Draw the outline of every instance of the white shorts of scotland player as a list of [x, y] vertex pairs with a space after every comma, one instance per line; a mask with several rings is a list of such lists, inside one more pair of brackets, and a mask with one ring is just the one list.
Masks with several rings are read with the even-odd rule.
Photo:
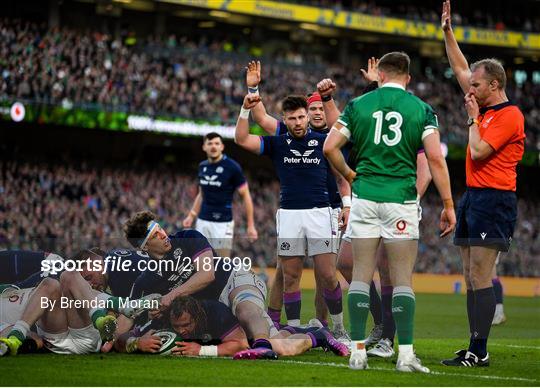
[[415, 201], [406, 204], [388, 203], [381, 203], [353, 197], [350, 219], [352, 238], [375, 238], [411, 240], [419, 238], [419, 204]]
[[195, 229], [205, 236], [209, 241], [211, 245], [214, 249], [232, 249], [234, 233], [234, 221], [224, 222], [216, 222], [199, 219], [198, 218]]
[[75, 354], [73, 355], [87, 354], [99, 352], [101, 347], [101, 340], [99, 332], [91, 325], [84, 328], [69, 328], [68, 331], [61, 333], [49, 333], [45, 331], [38, 325], [37, 330], [38, 335], [42, 337], [44, 341], [44, 346], [53, 353], [62, 354]]
[[306, 256], [304, 255], [313, 256], [328, 253], [336, 253], [337, 248], [333, 242], [334, 238], [333, 221], [332, 209], [329, 206], [325, 208], [301, 209], [278, 209], [276, 216], [277, 236], [277, 248], [279, 256]]
[[5, 292], [0, 295], [0, 322], [7, 324], [13, 324], [19, 320], [22, 315], [35, 288], [25, 288], [27, 289], [11, 290]]
[[[265, 282], [257, 275], [252, 271], [239, 270], [241, 271], [233, 271], [230, 276], [226, 285], [219, 298], [219, 301], [229, 307], [236, 317], [236, 307], [243, 302], [250, 302], [258, 306], [261, 310], [263, 316], [268, 323], [271, 337], [279, 332], [269, 315], [267, 314], [265, 304], [267, 292], [267, 288]], [[247, 288], [241, 291], [231, 300], [230, 296], [234, 290], [243, 286], [250, 286], [253, 288]]]
[[341, 213], [341, 208], [332, 208], [332, 240], [334, 248], [334, 252], [337, 252], [339, 249], [340, 238], [339, 223], [339, 217]]

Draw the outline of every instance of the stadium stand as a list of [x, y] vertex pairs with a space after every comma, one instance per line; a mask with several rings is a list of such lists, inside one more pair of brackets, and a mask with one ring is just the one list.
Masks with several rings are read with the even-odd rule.
[[[42, 249], [68, 255], [72, 254], [79, 246], [87, 245], [109, 247], [127, 244], [122, 238], [121, 225], [132, 213], [141, 209], [149, 209], [157, 213], [167, 229], [173, 230], [181, 228], [181, 219], [188, 213], [197, 189], [194, 171], [162, 166], [158, 170], [142, 165], [99, 165], [94, 162], [69, 161], [70, 167], [42, 162], [27, 163], [4, 159], [0, 165], [3, 175], [0, 190], [0, 248]], [[500, 274], [515, 276], [540, 276], [540, 210], [537, 205], [534, 192], [521, 192], [518, 221], [512, 249], [501, 263]], [[234, 254], [241, 257], [250, 256], [255, 264], [275, 266], [275, 230], [273, 220], [278, 205], [279, 183], [273, 180], [263, 182], [248, 176], [255, 207], [255, 222], [258, 227], [260, 239], [257, 243], [251, 244], [244, 238], [236, 238]], [[427, 197], [422, 201], [423, 211], [419, 257], [416, 267], [417, 272], [445, 274], [461, 272], [461, 267], [458, 250], [450, 240], [441, 240], [438, 236], [439, 203], [435, 192], [428, 192]], [[235, 205], [234, 213], [237, 226], [237, 236], [245, 236], [245, 219], [240, 202]], [[458, 197], [465, 188], [457, 186], [455, 190]]]
[[[0, 100], [12, 98], [67, 107], [80, 106], [88, 108], [142, 113], [150, 115], [163, 114], [230, 124], [235, 123], [238, 106], [241, 102], [245, 91], [243, 68], [251, 57], [245, 47], [235, 46], [225, 37], [214, 39], [203, 36], [197, 40], [192, 37], [171, 35], [166, 40], [149, 36], [130, 46], [126, 41], [98, 31], [82, 32], [70, 28], [52, 29], [28, 21], [3, 19], [0, 23], [0, 51], [4, 59], [0, 63]], [[359, 94], [365, 84], [356, 67], [317, 60], [307, 54], [289, 52], [276, 57], [268, 53], [263, 60], [264, 79], [261, 93], [270, 112], [279, 112], [279, 100], [289, 93], [306, 93], [313, 90], [318, 81], [329, 76], [339, 83], [336, 98], [342, 108], [349, 99]], [[456, 83], [445, 74], [446, 66], [434, 62], [427, 71], [414, 73], [409, 89], [434, 107], [439, 116], [443, 140], [451, 143], [466, 144], [467, 134], [463, 121], [462, 95]], [[526, 118], [527, 146], [540, 149], [540, 85], [529, 79], [519, 86], [510, 77], [507, 90], [510, 99], [520, 106]]]
[[[435, 11], [440, 5], [440, 1], [426, 1], [414, 4], [396, 3], [390, 0], [382, 1], [342, 0], [335, 1], [331, 0], [302, 0], [293, 2], [318, 7], [359, 12], [377, 16], [387, 16], [398, 17], [416, 21], [439, 23], [440, 15]], [[466, 25], [492, 29], [503, 31], [508, 29], [531, 32], [540, 30], [540, 20], [533, 12], [525, 16], [512, 11], [510, 3], [490, 4], [490, 12], [486, 13], [482, 8], [484, 2], [475, 2], [469, 4], [463, 3], [459, 5], [460, 12], [453, 11], [453, 24], [458, 25]], [[533, 4], [527, 4], [528, 7], [538, 7]]]

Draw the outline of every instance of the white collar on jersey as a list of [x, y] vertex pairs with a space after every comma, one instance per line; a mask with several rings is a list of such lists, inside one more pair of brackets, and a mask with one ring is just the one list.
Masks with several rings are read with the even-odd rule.
[[391, 82], [389, 82], [384, 84], [380, 87], [390, 87], [399, 88], [403, 90], [405, 90], [405, 87], [402, 85], [397, 83]]

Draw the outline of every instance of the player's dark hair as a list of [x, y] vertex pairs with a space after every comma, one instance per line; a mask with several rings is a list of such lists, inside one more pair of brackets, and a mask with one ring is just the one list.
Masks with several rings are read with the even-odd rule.
[[219, 138], [223, 144], [223, 139], [221, 135], [215, 132], [209, 132], [211, 133], [207, 133], [203, 138], [203, 143], [207, 141], [208, 140], [212, 140], [216, 138]]
[[384, 72], [396, 75], [409, 75], [410, 60], [409, 56], [404, 52], [391, 52], [384, 55], [380, 60], [378, 64], [378, 69]]
[[480, 68], [484, 68], [486, 78], [491, 82], [494, 80], [498, 81], [498, 89], [505, 89], [507, 80], [505, 71], [503, 66], [500, 61], [494, 58], [489, 58], [480, 60], [474, 63], [470, 67], [471, 73]]
[[175, 318], [175, 319], [181, 316], [186, 311], [192, 318], [194, 322], [194, 330], [190, 339], [196, 339], [203, 340], [202, 335], [207, 332], [207, 323], [208, 317], [200, 301], [190, 296], [180, 296], [173, 300], [170, 307], [170, 317]]
[[307, 110], [307, 100], [305, 96], [297, 95], [290, 95], [285, 98], [282, 102], [282, 111], [285, 112], [291, 112], [301, 108], [303, 108]]
[[142, 211], [136, 213], [129, 218], [123, 225], [123, 229], [125, 236], [128, 240], [134, 247], [138, 247], [140, 242], [146, 235], [149, 222], [158, 219], [156, 215], [150, 211]]
[[102, 259], [106, 257], [106, 252], [97, 247], [92, 247], [94, 248], [80, 250], [73, 255], [69, 259], [75, 262], [78, 268], [86, 268], [85, 265], [88, 259], [93, 259], [93, 260], [101, 258]]

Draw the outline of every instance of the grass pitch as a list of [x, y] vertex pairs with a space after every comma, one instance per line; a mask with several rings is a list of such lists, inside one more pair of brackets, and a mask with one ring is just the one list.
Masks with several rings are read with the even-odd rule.
[[[417, 299], [416, 332], [416, 353], [432, 371], [430, 375], [398, 373], [394, 371], [395, 358], [387, 361], [369, 358], [369, 371], [352, 371], [347, 368], [348, 359], [315, 350], [301, 356], [273, 361], [235, 361], [228, 359], [206, 359], [114, 354], [81, 356], [65, 356], [50, 354], [26, 355], [0, 358], [0, 385], [19, 386], [25, 385], [54, 386], [62, 385], [85, 386], [254, 386], [485, 386], [540, 386], [540, 299], [505, 297], [505, 312], [509, 321], [492, 329], [489, 345], [492, 365], [488, 368], [451, 368], [440, 365], [440, 360], [452, 356], [454, 350], [466, 347], [468, 326], [466, 319], [464, 295], [444, 295], [418, 294]], [[303, 291], [303, 322], [313, 317], [313, 292]]]

